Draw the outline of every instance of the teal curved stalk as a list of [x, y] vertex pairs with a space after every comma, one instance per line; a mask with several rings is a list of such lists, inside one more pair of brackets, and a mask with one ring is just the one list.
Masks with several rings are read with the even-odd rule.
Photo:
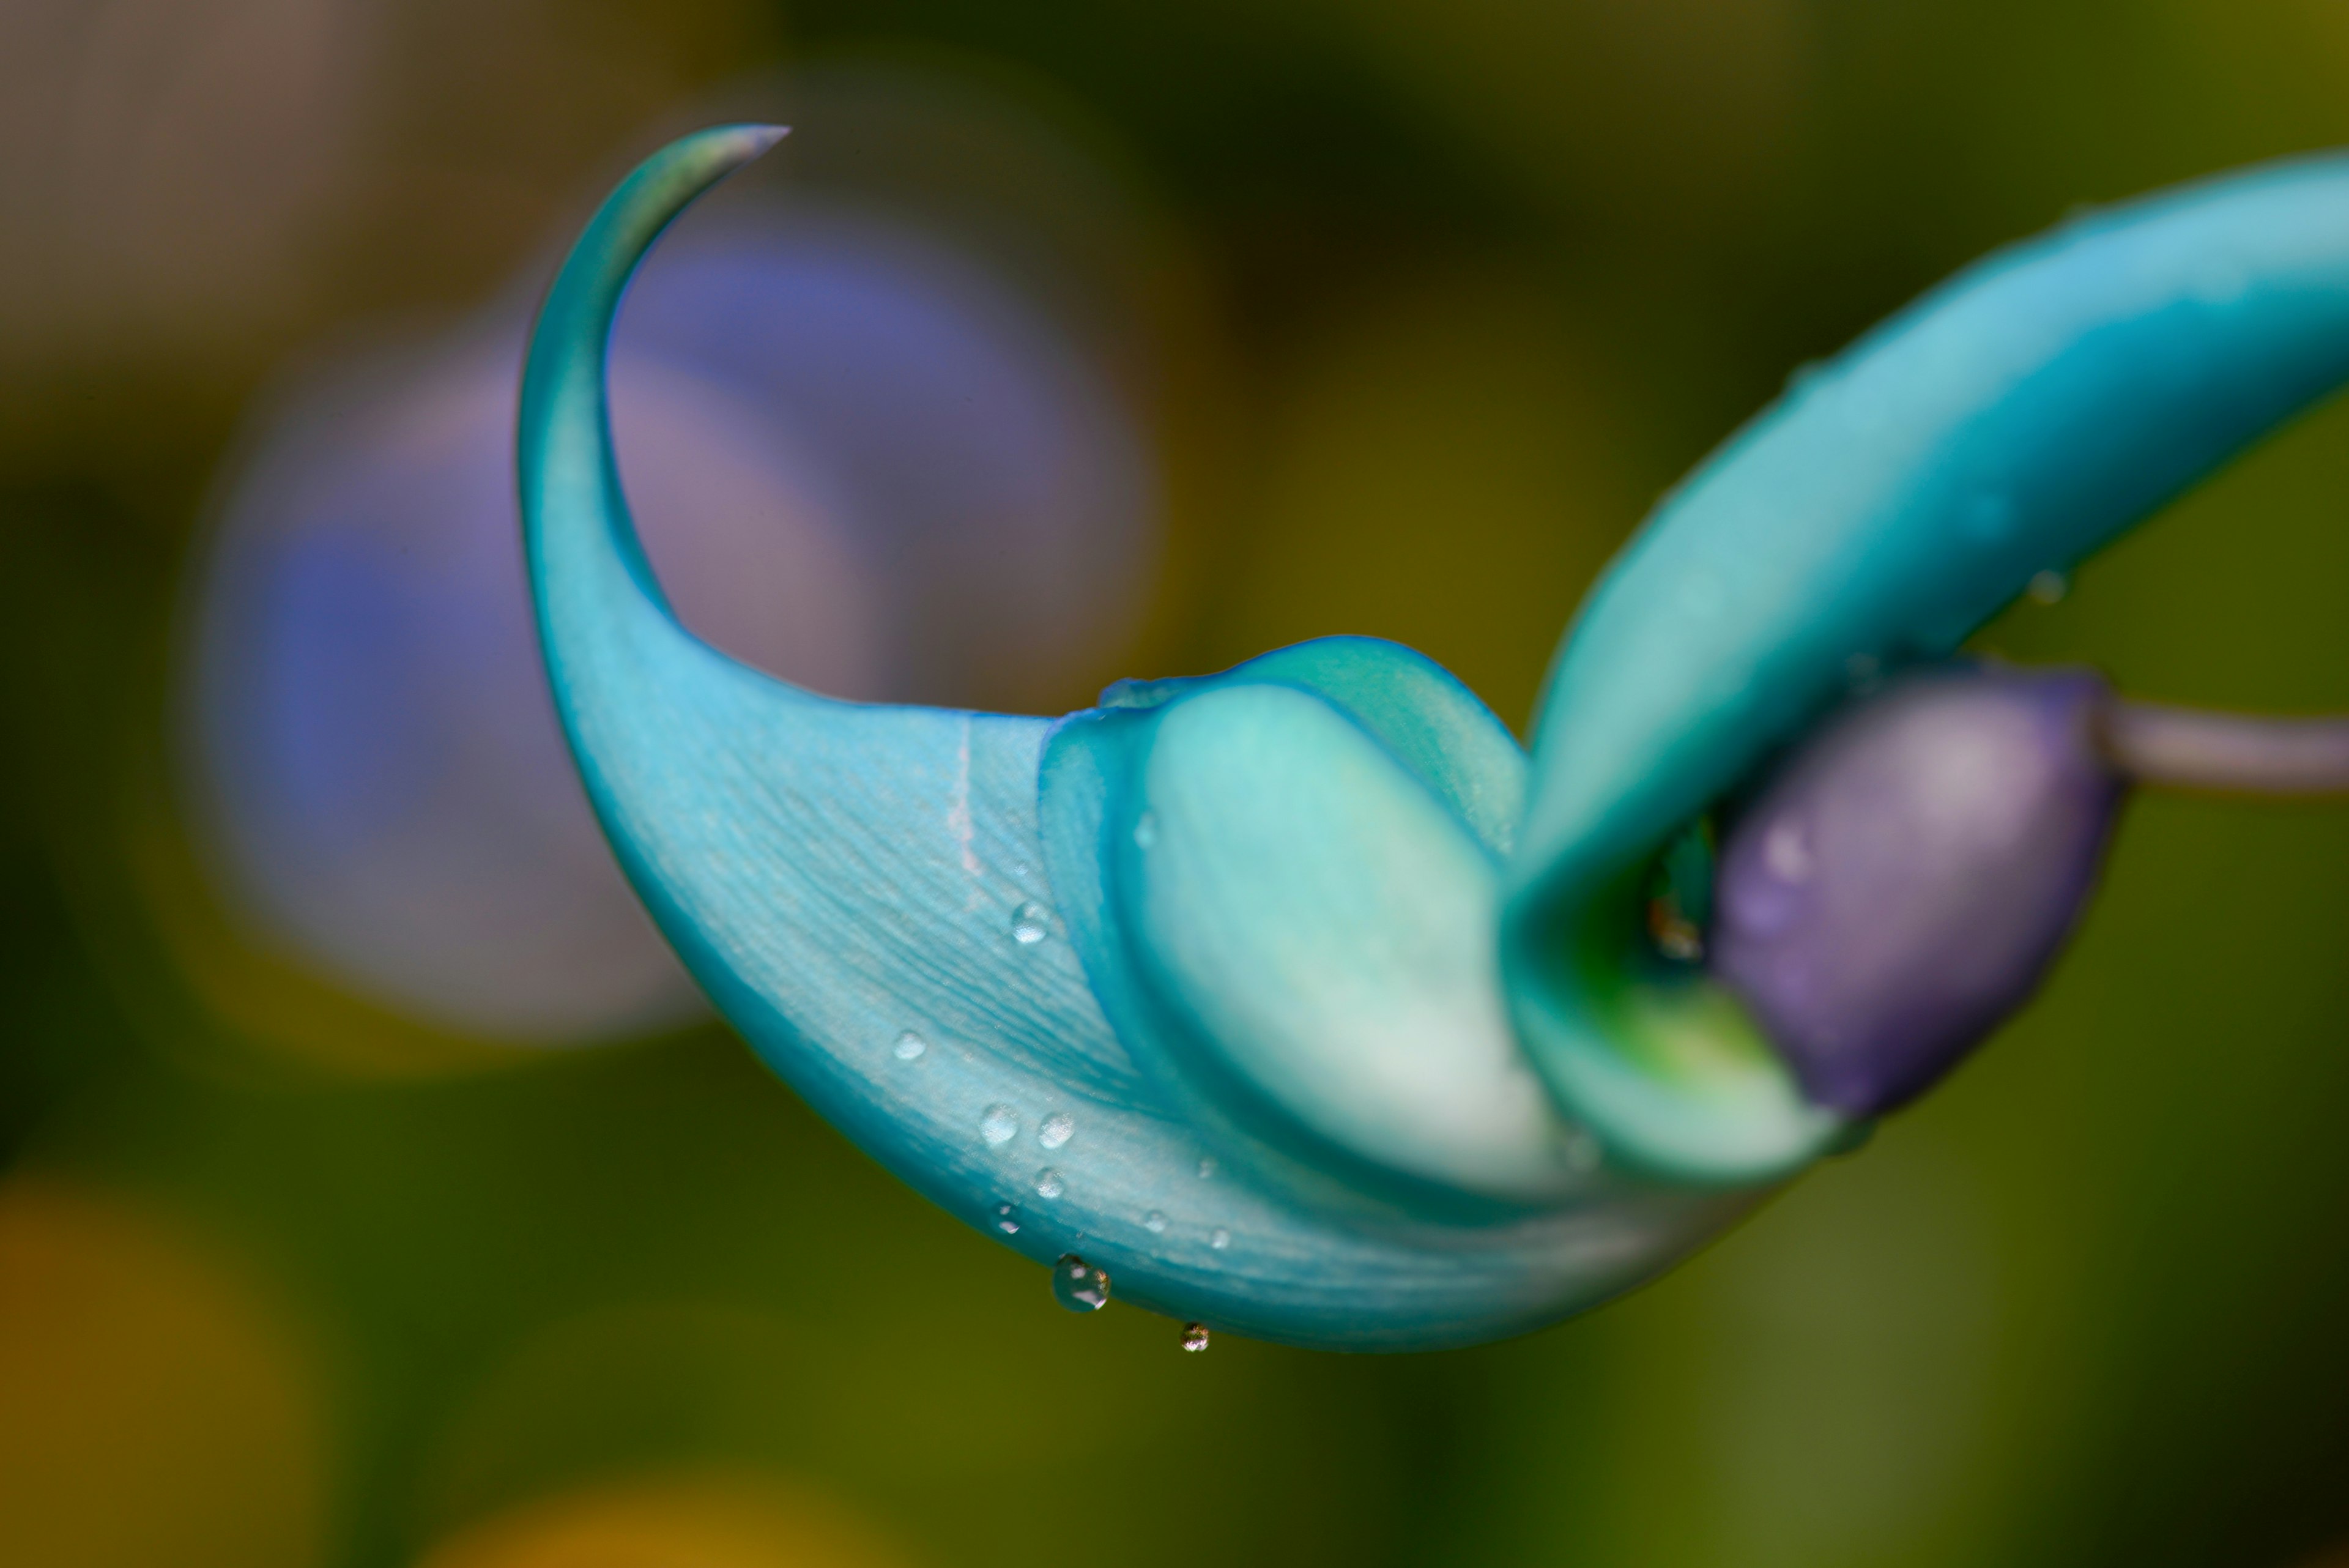
[[2109, 215], [1994, 258], [1878, 330], [1746, 429], [1667, 502], [1597, 589], [1558, 658], [1530, 761], [1467, 690], [1416, 653], [1369, 639], [1325, 639], [1196, 681], [1127, 682], [1064, 721], [833, 701], [740, 665], [678, 624], [637, 545], [611, 452], [603, 352], [630, 272], [677, 212], [781, 133], [730, 126], [684, 139], [647, 161], [597, 213], [551, 290], [530, 350], [520, 425], [521, 482], [533, 587], [556, 701], [591, 798], [626, 873], [691, 971], [767, 1063], [864, 1149], [956, 1217], [1041, 1262], [1074, 1251], [1112, 1276], [1118, 1298], [1262, 1338], [1360, 1350], [1475, 1343], [1532, 1327], [1618, 1293], [1684, 1256], [1810, 1159], [1862, 1132], [1808, 1103], [1729, 997], [1697, 972], [1651, 961], [1636, 931], [1645, 880], [1661, 851], [1867, 668], [1942, 653], [2043, 568], [2065, 566], [2349, 373], [2349, 171], [2332, 161], [2270, 170]]

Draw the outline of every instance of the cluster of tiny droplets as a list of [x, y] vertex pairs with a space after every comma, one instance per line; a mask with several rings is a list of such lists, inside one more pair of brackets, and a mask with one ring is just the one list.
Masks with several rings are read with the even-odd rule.
[[[1063, 1255], [1053, 1267], [1052, 1283], [1055, 1298], [1069, 1310], [1090, 1313], [1107, 1306], [1111, 1289], [1108, 1275], [1073, 1253]], [[1042, 904], [1029, 899], [1012, 912], [1010, 935], [1022, 949], [1040, 944], [1050, 934], [1050, 913]], [[980, 1136], [990, 1148], [1002, 1147], [1018, 1136], [1020, 1121], [1015, 1109], [999, 1102], [987, 1107], [980, 1121]], [[1038, 1143], [1047, 1150], [1061, 1147], [1074, 1136], [1075, 1121], [1067, 1112], [1052, 1112], [1038, 1127]], [[1034, 1185], [1038, 1195], [1050, 1200], [1065, 1192], [1065, 1179], [1058, 1169], [1047, 1167], [1038, 1172]], [[1016, 1235], [1021, 1227], [1019, 1205], [1002, 1201], [994, 1209], [995, 1228], [1005, 1235]], [[1201, 1323], [1190, 1322], [1182, 1330], [1181, 1349], [1191, 1354], [1206, 1350], [1211, 1332]], [[892, 1050], [900, 1061], [915, 1061], [926, 1051], [926, 1043], [910, 1030], [901, 1035]], [[1136, 844], [1144, 849], [1153, 846], [1157, 834], [1154, 816], [1145, 815], [1133, 830]], [[1164, 1212], [1152, 1210], [1142, 1222], [1154, 1236], [1165, 1233], [1170, 1223]], [[1230, 1231], [1218, 1226], [1209, 1233], [1209, 1247], [1222, 1251], [1229, 1246]], [[1199, 1179], [1212, 1179], [1218, 1171], [1218, 1161], [1206, 1156], [1197, 1163]]]

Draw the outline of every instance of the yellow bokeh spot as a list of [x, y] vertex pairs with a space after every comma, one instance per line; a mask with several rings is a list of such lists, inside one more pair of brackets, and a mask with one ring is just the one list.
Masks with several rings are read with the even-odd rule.
[[464, 1530], [427, 1554], [419, 1568], [907, 1568], [912, 1561], [842, 1504], [778, 1478], [713, 1474], [616, 1482], [532, 1501]]
[[0, 1183], [0, 1560], [21, 1568], [308, 1568], [325, 1560], [327, 1483], [322, 1415], [306, 1359], [285, 1322], [230, 1264], [171, 1226], [122, 1200], [43, 1178]]

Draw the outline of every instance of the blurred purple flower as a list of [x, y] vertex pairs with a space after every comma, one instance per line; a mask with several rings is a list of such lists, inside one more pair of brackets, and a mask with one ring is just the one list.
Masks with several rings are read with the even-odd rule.
[[[376, 1003], [442, 1028], [505, 1041], [551, 1043], [633, 1034], [693, 1015], [698, 998], [622, 882], [586, 807], [555, 727], [522, 576], [512, 447], [524, 322], [508, 314], [483, 329], [297, 389], [228, 492], [217, 535], [193, 581], [180, 708], [197, 835], [233, 909], [266, 936]], [[613, 378], [617, 447], [647, 549], [682, 618], [728, 652], [801, 683], [843, 696], [1015, 703], [1113, 651], [1145, 589], [1159, 509], [1153, 455], [1117, 392], [1053, 321], [994, 277], [911, 227], [797, 202], [679, 236], [641, 279], [616, 334]]]

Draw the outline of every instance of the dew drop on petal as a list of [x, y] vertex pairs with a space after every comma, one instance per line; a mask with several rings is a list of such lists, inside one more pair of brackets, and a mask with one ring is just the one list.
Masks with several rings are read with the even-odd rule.
[[1008, 1105], [998, 1103], [987, 1106], [979, 1124], [979, 1131], [988, 1147], [999, 1147], [1015, 1138], [1019, 1129], [1019, 1119], [1015, 1110]]
[[1001, 1233], [1008, 1235], [1017, 1234], [1020, 1228], [1020, 1211], [1018, 1205], [1008, 1201], [999, 1203], [994, 1209], [994, 1225]]
[[1030, 899], [1020, 904], [1013, 912], [1010, 931], [1014, 941], [1023, 947], [1032, 947], [1045, 940], [1050, 931], [1050, 913], [1041, 903]]
[[1038, 1141], [1045, 1149], [1057, 1149], [1069, 1142], [1073, 1134], [1075, 1126], [1072, 1116], [1064, 1112], [1054, 1112], [1045, 1117], [1039, 1129]]
[[1065, 1182], [1061, 1173], [1057, 1168], [1046, 1168], [1038, 1172], [1035, 1181], [1035, 1189], [1038, 1195], [1048, 1199], [1060, 1198], [1065, 1190]]
[[1168, 1220], [1163, 1211], [1153, 1210], [1144, 1216], [1143, 1222], [1144, 1229], [1153, 1234], [1162, 1234], [1168, 1229]]
[[1087, 1262], [1076, 1253], [1063, 1254], [1054, 1265], [1052, 1274], [1053, 1293], [1060, 1304], [1072, 1312], [1086, 1313], [1099, 1311], [1110, 1303], [1111, 1280], [1105, 1272]]
[[910, 1062], [919, 1059], [927, 1051], [927, 1044], [921, 1036], [911, 1031], [906, 1031], [897, 1037], [892, 1048], [892, 1054], [898, 1061]]
[[1186, 1353], [1200, 1353], [1208, 1349], [1210, 1343], [1210, 1332], [1205, 1324], [1195, 1322], [1185, 1323], [1183, 1329], [1180, 1342], [1181, 1347]]
[[1227, 1249], [1231, 1239], [1229, 1230], [1218, 1227], [1213, 1231], [1209, 1239], [1210, 1247], [1216, 1250]]

